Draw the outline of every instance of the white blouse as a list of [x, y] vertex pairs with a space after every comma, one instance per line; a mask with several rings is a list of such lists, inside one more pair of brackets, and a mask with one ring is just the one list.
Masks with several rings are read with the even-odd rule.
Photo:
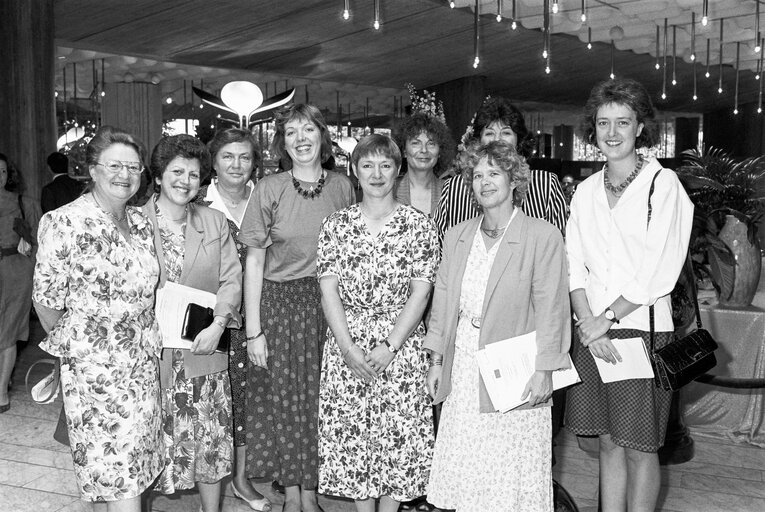
[[[209, 207], [219, 211], [225, 214], [228, 220], [231, 220], [237, 227], [241, 229], [241, 222], [232, 215], [222, 198], [217, 188], [218, 179], [214, 178], [208, 186], [206, 196], [203, 200], [210, 201]], [[252, 181], [248, 181], [246, 184], [248, 191], [248, 196], [246, 202], [248, 205], [253, 192], [254, 187]]]
[[[598, 315], [621, 295], [631, 303], [643, 305], [611, 328], [649, 329], [648, 305], [654, 305], [656, 332], [673, 331], [670, 294], [674, 287], [687, 254], [693, 218], [693, 205], [674, 172], [669, 169], [663, 169], [656, 159], [650, 158], [645, 163], [642, 171], [626, 189], [613, 209], [609, 207], [604, 184], [603, 171], [595, 173], [578, 186], [570, 205], [570, 215], [566, 230], [566, 243], [569, 268], [570, 290], [584, 289], [593, 314]], [[647, 227], [648, 195], [654, 175], [659, 172], [651, 199], [652, 211], [650, 223]]]

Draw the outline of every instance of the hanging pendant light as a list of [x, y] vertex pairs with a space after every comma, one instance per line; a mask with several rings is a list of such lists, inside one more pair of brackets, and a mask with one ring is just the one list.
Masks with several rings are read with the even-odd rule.
[[722, 85], [723, 77], [723, 33], [724, 19], [720, 18], [720, 35], [719, 58], [719, 71], [718, 90], [718, 94], [721, 94], [723, 91]]
[[[763, 72], [763, 56], [765, 55], [765, 51], [760, 53], [760, 57], [758, 60], [758, 70], [756, 76], [755, 75], [756, 80], [760, 80], [760, 78]], [[763, 39], [760, 40], [760, 45], [763, 46]]]
[[474, 25], [474, 58], [473, 67], [477, 68], [480, 62], [479, 55], [479, 40], [480, 36], [479, 31], [479, 0], [475, 0]]
[[380, 0], [374, 0], [374, 19], [373, 26], [375, 30], [379, 30], [381, 22], [380, 21]]
[[696, 59], [695, 48], [695, 12], [692, 12], [691, 35], [691, 51], [690, 60], [694, 63]]
[[543, 47], [542, 58], [547, 60], [548, 54], [548, 39], [550, 19], [549, 0], [544, 0], [544, 14], [543, 18], [544, 22], [543, 27]]
[[673, 86], [677, 85], [676, 74], [676, 55], [677, 51], [676, 42], [676, 32], [677, 26], [673, 24], [673, 47], [672, 66], [673, 64], [672, 73], [672, 82], [671, 82]]
[[703, 26], [707, 26], [709, 21], [708, 14], [708, 0], [703, 0], [702, 7], [702, 17], [701, 22]]
[[450, 8], [453, 9], [455, 8], [455, 2], [452, 0], [449, 3]]
[[586, 10], [586, 0], [581, 0], [581, 14], [580, 18], [582, 23], [586, 23], [587, 19]]
[[501, 23], [502, 19], [503, 0], [497, 0], [497, 10], [496, 21]]
[[614, 45], [614, 41], [615, 40], [611, 39], [611, 45], [610, 66], [610, 75], [609, 75], [612, 80], [615, 78], [614, 69], [614, 52], [615, 48]]
[[739, 82], [739, 76], [740, 54], [740, 42], [736, 42], [736, 69], [735, 82], [734, 103], [734, 107], [733, 114], [736, 115], [738, 114], [738, 104]]
[[657, 24], [656, 29], [656, 56], [655, 69], [658, 70], [661, 68], [660, 63], [660, 28]]
[[710, 54], [710, 38], [707, 38], [706, 43], [706, 71], [705, 76], [706, 78], [710, 78], [710, 61], [711, 63]]
[[588, 40], [587, 49], [590, 50], [592, 49], [592, 28], [590, 27], [588, 27]]
[[760, 42], [761, 37], [760, 28], [760, 0], [755, 0], [756, 7], [755, 20], [755, 46], [754, 50], [757, 54], [762, 50]]
[[344, 8], [342, 14], [342, 16], [344, 20], [348, 20], [350, 17], [350, 0], [344, 0]]
[[517, 28], [516, 15], [517, 15], [516, 8], [516, 0], [512, 0], [512, 22], [511, 26], [512, 30], [516, 30]]
[[552, 11], [553, 14], [558, 14], [559, 10], [559, 0], [553, 0]]
[[666, 99], [666, 87], [667, 53], [667, 41], [668, 25], [668, 21], [666, 17], [664, 20], [664, 41], [663, 64], [662, 92], [661, 98], [664, 100]]
[[692, 64], [693, 80], [693, 94], [692, 98], [694, 102], [697, 100], [697, 77], [696, 70], [697, 64], [695, 60]]

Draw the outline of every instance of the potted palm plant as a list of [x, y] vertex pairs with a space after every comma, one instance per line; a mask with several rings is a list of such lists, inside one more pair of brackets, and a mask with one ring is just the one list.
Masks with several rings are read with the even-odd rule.
[[761, 269], [761, 258], [757, 232], [757, 224], [765, 212], [765, 192], [763, 178], [765, 174], [765, 156], [738, 161], [719, 148], [710, 148], [700, 152], [696, 149], [683, 151], [683, 164], [677, 172], [695, 206], [694, 219], [690, 250], [697, 274], [702, 278], [706, 273], [717, 292], [720, 305], [745, 306], [750, 305], [758, 286]]

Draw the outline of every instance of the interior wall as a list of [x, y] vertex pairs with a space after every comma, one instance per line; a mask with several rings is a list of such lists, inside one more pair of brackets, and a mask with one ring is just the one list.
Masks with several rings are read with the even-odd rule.
[[475, 113], [481, 105], [486, 95], [486, 76], [469, 76], [455, 80], [425, 87], [429, 91], [436, 93], [436, 99], [443, 102], [446, 122], [452, 133], [454, 140], [458, 143]]
[[749, 103], [739, 106], [739, 113], [735, 116], [731, 108], [721, 109], [704, 114], [703, 123], [704, 134], [703, 139], [705, 147], [712, 147], [721, 148], [738, 158], [743, 158], [763, 155], [765, 147], [765, 113], [757, 114], [757, 103]]

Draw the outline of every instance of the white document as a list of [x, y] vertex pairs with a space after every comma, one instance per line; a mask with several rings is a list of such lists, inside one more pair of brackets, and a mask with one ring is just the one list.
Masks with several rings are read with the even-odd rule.
[[[534, 371], [537, 352], [535, 331], [530, 333], [489, 344], [483, 349], [477, 351], [476, 355], [481, 375], [493, 405], [497, 411], [506, 412], [529, 401], [520, 397]], [[570, 369], [554, 371], [552, 375], [554, 389], [560, 389], [582, 381], [569, 357]]]
[[641, 379], [654, 378], [654, 374], [647, 351], [643, 342], [642, 338], [636, 337], [637, 338], [617, 339], [611, 339], [612, 343], [622, 358], [623, 361], [612, 364], [597, 357], [593, 356], [603, 383], [613, 382], [632, 379]]
[[192, 342], [181, 338], [183, 322], [188, 304], [193, 303], [206, 307], [214, 308], [216, 303], [216, 295], [212, 293], [168, 281], [162, 288], [157, 291], [155, 312], [163, 341], [163, 348], [174, 348], [191, 349]]

